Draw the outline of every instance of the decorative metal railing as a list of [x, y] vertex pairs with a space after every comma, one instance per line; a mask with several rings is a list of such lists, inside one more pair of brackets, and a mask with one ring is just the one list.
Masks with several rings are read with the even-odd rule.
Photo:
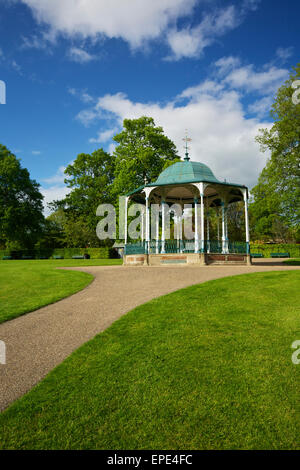
[[126, 255], [140, 254], [144, 254], [146, 251], [146, 242], [133, 242], [125, 244], [124, 253]]
[[204, 252], [207, 253], [223, 253], [242, 254], [246, 254], [247, 252], [247, 243], [243, 242], [239, 242], [225, 241], [224, 243], [220, 241], [205, 241], [204, 246]]
[[[151, 254], [170, 253], [195, 253], [195, 240], [169, 240], [161, 241], [151, 240], [148, 245], [147, 242], [135, 241], [125, 244], [125, 255], [136, 254], [143, 254], [147, 253]], [[219, 241], [205, 241], [203, 251], [205, 253], [222, 253], [243, 254], [247, 254], [247, 243], [243, 242]], [[199, 248], [198, 252], [201, 252], [201, 242], [199, 242]]]

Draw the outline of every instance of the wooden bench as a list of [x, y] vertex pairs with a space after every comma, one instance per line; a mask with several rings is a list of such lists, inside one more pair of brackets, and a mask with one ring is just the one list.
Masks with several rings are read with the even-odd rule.
[[85, 259], [84, 255], [75, 255], [71, 257], [73, 258], [71, 259]]
[[251, 257], [254, 258], [262, 258], [265, 256], [263, 254], [259, 253], [251, 253]]
[[271, 258], [290, 258], [290, 254], [288, 253], [271, 253]]

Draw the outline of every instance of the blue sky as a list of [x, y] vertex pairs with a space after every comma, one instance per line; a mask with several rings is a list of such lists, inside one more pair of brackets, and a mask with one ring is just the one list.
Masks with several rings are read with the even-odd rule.
[[298, 62], [300, 4], [295, 0], [227, 0], [0, 0], [0, 79], [7, 84], [6, 105], [0, 105], [0, 141], [16, 154], [41, 186], [46, 202], [64, 196], [63, 168], [82, 152], [89, 153], [100, 147], [113, 152], [112, 135], [120, 130], [124, 117], [134, 118], [143, 115], [153, 116], [156, 122], [176, 144], [180, 154], [184, 153], [182, 139], [187, 128], [191, 139], [191, 159], [207, 163], [218, 177], [253, 186], [267, 158], [267, 154], [262, 154], [254, 138], [259, 128], [272, 126], [268, 112], [276, 89], [285, 81], [292, 66]]

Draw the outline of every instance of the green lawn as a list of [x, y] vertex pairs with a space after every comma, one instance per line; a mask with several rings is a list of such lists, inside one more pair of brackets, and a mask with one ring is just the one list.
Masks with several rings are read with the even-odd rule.
[[300, 423], [299, 395], [300, 367], [291, 362], [291, 343], [300, 338], [299, 305], [300, 271], [251, 274], [217, 280], [184, 289], [152, 301], [137, 308], [121, 318], [105, 331], [76, 351], [30, 392], [0, 415], [0, 448], [7, 449], [269, 449], [299, 449]]
[[294, 259], [292, 259], [284, 260], [283, 262], [288, 265], [295, 266], [300, 266], [300, 258], [296, 259], [298, 258]]
[[120, 264], [121, 260], [28, 260], [18, 261], [11, 260], [7, 261], [0, 261], [0, 323], [54, 302], [70, 295], [80, 290], [88, 285], [92, 281], [93, 276], [87, 273], [71, 271], [56, 270], [55, 267], [62, 266], [73, 266], [108, 265]]

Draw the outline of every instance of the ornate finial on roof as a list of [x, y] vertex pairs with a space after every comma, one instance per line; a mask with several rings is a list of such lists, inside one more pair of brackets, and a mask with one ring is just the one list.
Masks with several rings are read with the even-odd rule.
[[182, 139], [185, 143], [185, 146], [184, 146], [186, 153], [185, 151], [185, 156], [184, 160], [188, 162], [190, 159], [188, 152], [189, 148], [187, 143], [192, 141], [192, 139], [188, 137], [188, 132], [186, 129], [186, 134], [184, 138]]

